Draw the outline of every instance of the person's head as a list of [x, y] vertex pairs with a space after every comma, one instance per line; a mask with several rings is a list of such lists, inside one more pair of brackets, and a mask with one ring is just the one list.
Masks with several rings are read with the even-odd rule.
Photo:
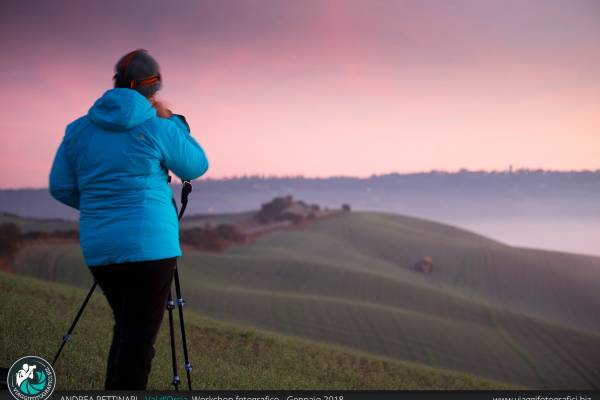
[[115, 88], [129, 88], [137, 91], [147, 98], [151, 98], [162, 87], [162, 78], [160, 73], [159, 66], [155, 59], [149, 55], [147, 51], [143, 49], [136, 49], [120, 58], [115, 67], [115, 74], [113, 77]]

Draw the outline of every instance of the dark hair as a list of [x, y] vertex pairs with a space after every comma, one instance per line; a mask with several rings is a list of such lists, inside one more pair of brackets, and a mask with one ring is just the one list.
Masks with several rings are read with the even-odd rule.
[[137, 91], [146, 97], [150, 97], [156, 93], [162, 86], [162, 80], [159, 65], [155, 59], [148, 54], [147, 50], [143, 49], [136, 49], [121, 57], [115, 66], [115, 74], [113, 77], [115, 88], [129, 88]]

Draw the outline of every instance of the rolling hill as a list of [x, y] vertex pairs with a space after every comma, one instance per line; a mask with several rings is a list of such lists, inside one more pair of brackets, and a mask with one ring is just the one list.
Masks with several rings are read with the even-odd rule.
[[[424, 220], [383, 213], [353, 212], [346, 215], [315, 222], [303, 228], [275, 231], [261, 237], [250, 245], [233, 247], [221, 253], [210, 253], [186, 249], [180, 263], [184, 293], [191, 308], [214, 318], [341, 345], [396, 359], [471, 373], [492, 379], [535, 388], [600, 388], [600, 300], [595, 293], [600, 283], [600, 257], [595, 257], [511, 247], [464, 230]], [[16, 259], [16, 272], [84, 287], [91, 283], [91, 275], [86, 271], [77, 243], [38, 243], [21, 252]], [[432, 275], [413, 272], [412, 265], [424, 255], [433, 257], [436, 267]]]
[[[188, 340], [190, 344], [190, 359], [194, 363], [193, 382], [195, 389], [343, 389], [454, 389], [509, 388], [510, 386], [471, 375], [457, 373], [370, 355], [338, 346], [327, 345], [297, 338], [260, 331], [252, 328], [217, 321], [188, 312], [186, 316]], [[85, 291], [67, 286], [10, 274], [0, 271], [2, 329], [0, 337], [0, 365], [7, 366], [23, 355], [35, 354], [51, 360], [70, 321], [65, 320], [65, 314], [75, 314]], [[103, 387], [104, 371], [111, 333], [111, 312], [103, 296], [97, 294], [92, 299], [76, 328], [72, 341], [67, 345], [55, 366], [58, 390], [99, 389]], [[172, 376], [168, 329], [165, 321], [157, 341], [156, 351], [148, 389], [169, 389]]]

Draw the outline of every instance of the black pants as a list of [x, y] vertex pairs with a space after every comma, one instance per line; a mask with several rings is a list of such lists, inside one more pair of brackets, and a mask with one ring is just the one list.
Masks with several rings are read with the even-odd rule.
[[145, 390], [155, 352], [154, 345], [163, 317], [170, 289], [176, 262], [176, 257], [166, 259], [95, 266], [91, 266], [90, 270], [104, 293], [113, 311], [114, 319], [113, 337], [108, 359], [105, 386], [107, 390], [125, 389], [134, 390]]

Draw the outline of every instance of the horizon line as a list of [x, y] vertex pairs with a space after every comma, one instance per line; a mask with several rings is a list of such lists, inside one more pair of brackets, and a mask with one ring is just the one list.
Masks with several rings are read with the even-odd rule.
[[[290, 174], [286, 175], [268, 174], [255, 174], [229, 175], [218, 177], [209, 177], [197, 179], [193, 181], [231, 181], [248, 179], [263, 180], [282, 180], [286, 179], [307, 180], [349, 179], [361, 180], [365, 180], [393, 175], [403, 176], [436, 174], [457, 175], [463, 173], [498, 174], [548, 173], [600, 173], [600, 168], [595, 169], [555, 169], [533, 168], [510, 168], [501, 170], [493, 169], [475, 169], [461, 168], [454, 170], [444, 170], [438, 169], [424, 170], [420, 170], [409, 172], [397, 172], [375, 173], [367, 176], [347, 175], [311, 176], [300, 174], [296, 175]], [[48, 186], [34, 187], [30, 186], [20, 187], [0, 187], [0, 190], [37, 190], [48, 189]]]

